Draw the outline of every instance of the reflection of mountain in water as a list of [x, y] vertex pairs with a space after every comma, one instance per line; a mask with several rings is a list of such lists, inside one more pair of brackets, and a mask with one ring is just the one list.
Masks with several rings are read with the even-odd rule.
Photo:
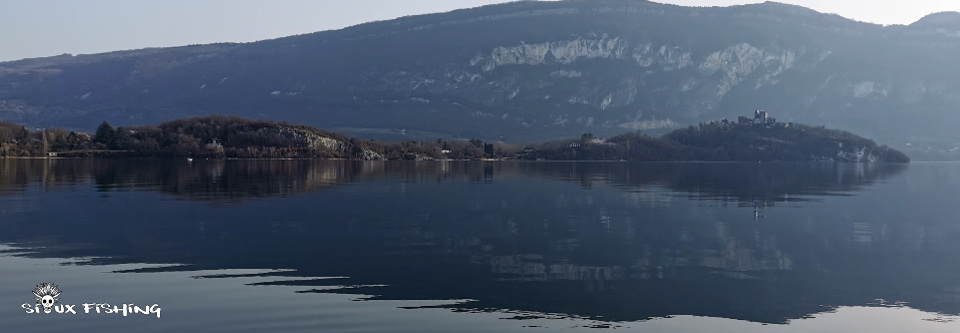
[[[305, 278], [299, 281], [279, 281], [274, 284], [298, 284], [319, 292], [377, 295], [375, 299], [474, 299], [451, 307], [475, 312], [502, 309], [589, 316], [604, 320], [634, 320], [684, 314], [732, 318], [777, 323], [845, 305], [866, 305], [881, 299], [906, 302], [921, 310], [960, 314], [960, 263], [953, 259], [960, 249], [960, 227], [947, 218], [954, 206], [918, 204], [895, 191], [867, 200], [855, 194], [881, 179], [902, 172], [904, 168], [819, 165], [551, 163], [508, 164], [458, 163], [409, 164], [333, 162], [254, 162], [232, 165], [230, 161], [203, 167], [201, 173], [159, 164], [154, 172], [116, 166], [110, 184], [132, 184], [192, 198], [219, 199], [210, 193], [237, 192], [246, 196], [303, 192], [326, 187], [306, 184], [351, 184], [282, 199], [247, 202], [226, 208], [161, 200], [146, 191], [112, 196], [86, 195], [61, 210], [37, 210], [1, 216], [0, 241], [34, 248], [34, 256], [97, 256], [96, 265], [129, 262], [183, 263], [187, 269], [249, 268], [288, 268], [296, 271], [274, 274]], [[796, 196], [813, 200], [802, 208], [772, 207], [765, 221], [754, 221], [751, 210], [728, 205], [725, 200], [791, 200]], [[214, 185], [212, 181], [244, 184], [244, 177], [269, 179], [282, 185]], [[55, 199], [56, 193], [28, 193], [42, 200]], [[346, 285], [386, 287], [328, 288]], [[344, 276], [349, 278], [314, 280], [327, 276]], [[926, 183], [912, 174], [912, 182]]]

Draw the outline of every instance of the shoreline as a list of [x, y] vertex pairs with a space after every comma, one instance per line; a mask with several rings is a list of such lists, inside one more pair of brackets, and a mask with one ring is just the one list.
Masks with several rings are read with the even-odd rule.
[[[773, 164], [794, 163], [848, 164], [896, 164], [929, 163], [960, 163], [960, 161], [922, 161], [900, 162], [878, 162], [862, 161], [858, 162], [848, 161], [806, 161], [802, 160], [796, 161], [777, 160], [765, 161], [746, 161], [732, 160], [726, 161], [692, 160], [642, 161], [618, 160], [545, 160], [509, 159], [445, 159], [423, 160], [369, 160], [338, 158], [244, 158], [233, 157], [229, 158], [194, 158], [194, 161], [187, 161], [188, 163], [196, 161], [214, 161], [218, 160], [227, 161], [339, 161], [362, 162], [414, 162], [418, 163], [427, 162], [511, 162], [534, 163], [568, 163], [573, 162], [596, 163], [629, 163], [656, 164], [660, 163], [669, 164], [680, 163], [703, 164], [756, 164], [769, 163]], [[185, 159], [186, 157], [136, 156], [92, 156], [72, 157], [50, 156], [46, 157], [24, 156], [0, 156], [0, 160], [71, 160], [94, 159], [143, 159], [170, 160]]]

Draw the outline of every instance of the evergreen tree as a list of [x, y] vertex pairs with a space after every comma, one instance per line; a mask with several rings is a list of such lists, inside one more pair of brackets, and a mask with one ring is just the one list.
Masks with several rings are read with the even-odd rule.
[[127, 131], [122, 127], [118, 127], [115, 132], [113, 139], [109, 145], [108, 143], [108, 147], [112, 149], [126, 149], [129, 145], [130, 140], [131, 140], [130, 136]]
[[103, 144], [109, 146], [113, 145], [116, 136], [116, 132], [113, 128], [108, 122], [104, 121], [96, 130], [94, 142], [102, 143]]

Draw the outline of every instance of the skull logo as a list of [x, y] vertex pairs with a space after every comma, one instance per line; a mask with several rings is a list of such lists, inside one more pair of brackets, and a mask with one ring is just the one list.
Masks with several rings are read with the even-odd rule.
[[55, 303], [56, 303], [61, 292], [55, 284], [49, 282], [47, 283], [43, 283], [37, 286], [37, 287], [33, 292], [39, 305], [44, 307], [44, 313], [51, 313]]

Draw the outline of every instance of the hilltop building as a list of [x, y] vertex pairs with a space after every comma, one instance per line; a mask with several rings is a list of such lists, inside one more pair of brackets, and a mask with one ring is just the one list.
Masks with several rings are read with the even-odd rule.
[[756, 124], [763, 125], [772, 124], [776, 123], [776, 118], [770, 117], [768, 112], [760, 110], [755, 110], [753, 119], [743, 116], [738, 117], [738, 124]]
[[760, 110], [756, 110], [755, 113], [754, 121], [755, 123], [764, 124], [774, 123], [776, 122], [775, 118], [769, 116], [769, 113], [765, 111]]

